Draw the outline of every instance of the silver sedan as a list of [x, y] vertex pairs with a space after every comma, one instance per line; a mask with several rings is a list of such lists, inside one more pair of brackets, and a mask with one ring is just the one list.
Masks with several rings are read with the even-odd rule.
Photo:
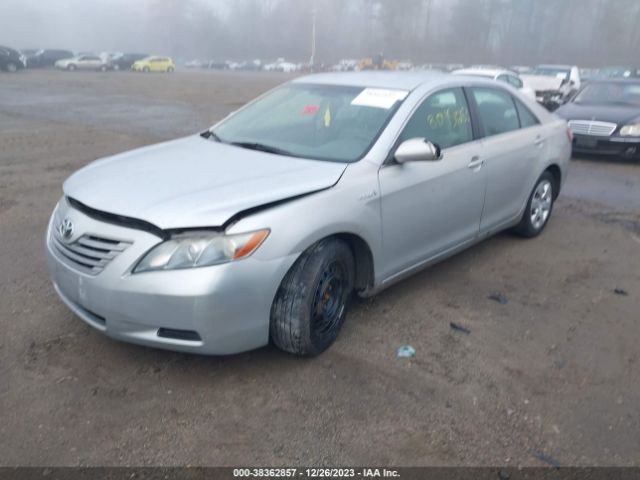
[[352, 295], [368, 296], [495, 233], [510, 228], [524, 237], [535, 237], [544, 230], [567, 174], [572, 139], [566, 124], [511, 87], [481, 78], [424, 73], [372, 72], [316, 75], [300, 78], [267, 93], [203, 133], [96, 161], [72, 175], [64, 184], [64, 192], [51, 217], [45, 238], [52, 283], [64, 303], [89, 325], [115, 339], [167, 349], [206, 354], [232, 354], [273, 343], [285, 351], [313, 356], [327, 349], [338, 336]]

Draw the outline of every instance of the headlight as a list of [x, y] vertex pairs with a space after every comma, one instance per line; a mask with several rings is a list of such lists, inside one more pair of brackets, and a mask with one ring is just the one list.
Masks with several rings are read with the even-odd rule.
[[215, 265], [229, 262], [248, 257], [262, 244], [269, 234], [270, 230], [266, 229], [260, 231], [234, 235], [227, 235], [223, 233], [201, 232], [194, 232], [177, 235], [151, 249], [134, 268], [134, 273], [152, 271], [182, 269]]
[[633, 124], [631, 125], [627, 125], [622, 127], [620, 131], [620, 136], [626, 136], [639, 137], [640, 135], [640, 124]]

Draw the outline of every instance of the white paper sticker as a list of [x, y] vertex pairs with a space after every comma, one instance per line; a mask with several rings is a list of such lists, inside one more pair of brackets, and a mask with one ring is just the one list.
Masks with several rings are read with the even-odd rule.
[[351, 103], [352, 105], [378, 108], [389, 109], [398, 101], [401, 101], [405, 99], [409, 92], [401, 90], [393, 90], [383, 89], [365, 88]]

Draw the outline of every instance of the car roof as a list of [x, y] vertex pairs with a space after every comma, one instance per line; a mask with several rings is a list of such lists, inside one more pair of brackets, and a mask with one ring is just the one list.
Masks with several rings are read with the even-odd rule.
[[589, 84], [602, 83], [609, 83], [632, 84], [636, 84], [640, 83], [640, 78], [636, 77], [621, 78], [617, 77], [611, 78], [596, 78], [590, 79]]
[[548, 68], [561, 69], [565, 69], [569, 70], [575, 67], [576, 66], [566, 65], [546, 64], [540, 64], [533, 68]]
[[381, 88], [407, 90], [411, 91], [422, 85], [429, 83], [434, 83], [439, 79], [448, 77], [446, 74], [429, 71], [405, 72], [383, 71], [362, 71], [360, 72], [346, 72], [326, 73], [310, 75], [298, 78], [292, 81], [295, 83], [308, 83], [360, 87]]
[[457, 70], [451, 73], [458, 75], [475, 75], [489, 77], [495, 77], [502, 74], [507, 74], [517, 76], [517, 73], [506, 69], [476, 69], [471, 68], [467, 69], [463, 69]]

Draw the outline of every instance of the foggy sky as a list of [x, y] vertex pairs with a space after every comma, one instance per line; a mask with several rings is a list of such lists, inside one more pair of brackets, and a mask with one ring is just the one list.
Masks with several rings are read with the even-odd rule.
[[172, 55], [178, 58], [229, 59], [271, 59], [283, 57], [296, 61], [309, 60], [311, 52], [312, 10], [317, 5], [317, 61], [330, 63], [342, 58], [360, 58], [382, 52], [389, 58], [425, 62], [495, 63], [505, 65], [530, 65], [540, 63], [566, 63], [584, 66], [627, 65], [640, 66], [640, 0], [0, 0], [0, 44], [18, 48], [61, 48], [76, 51], [117, 51]]
[[[75, 51], [83, 50], [92, 51], [154, 51], [158, 42], [149, 31], [149, 14], [154, 2], [150, 0], [0, 0], [0, 45], [5, 45], [20, 49], [25, 48], [57, 48]], [[196, 0], [200, 5], [223, 17], [227, 15], [225, 0]]]

